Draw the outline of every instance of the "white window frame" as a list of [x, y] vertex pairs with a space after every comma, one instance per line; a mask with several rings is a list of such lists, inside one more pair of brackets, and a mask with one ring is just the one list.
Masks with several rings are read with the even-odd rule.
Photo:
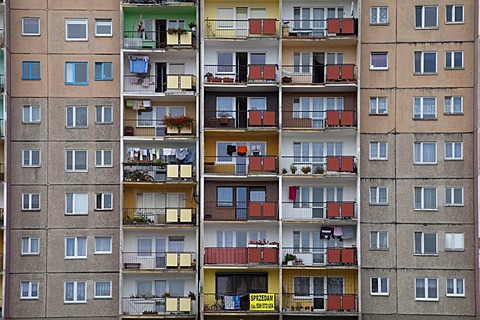
[[[435, 142], [429, 142], [423, 141], [421, 142], [414, 142], [413, 147], [413, 162], [414, 164], [425, 165], [425, 164], [429, 165], [433, 164], [437, 164], [437, 143]], [[426, 145], [434, 145], [434, 158], [435, 158], [433, 162], [425, 161], [424, 158], [424, 146]], [[416, 146], [420, 144], [420, 150], [419, 161], [416, 161], [417, 157], [416, 150], [417, 150]]]
[[[428, 75], [432, 75], [437, 74], [438, 70], [438, 55], [436, 51], [415, 51], [414, 54], [414, 64], [413, 62], [414, 68], [414, 74], [417, 75], [424, 75], [422, 74]], [[435, 54], [435, 69], [433, 72], [429, 71], [425, 71], [425, 54]], [[416, 65], [415, 64], [415, 58], [416, 54], [420, 54], [420, 70], [415, 70]]]
[[[39, 149], [22, 149], [22, 167], [41, 167], [41, 150]], [[34, 153], [38, 153], [38, 163], [33, 163], [33, 155]], [[27, 159], [26, 157], [26, 152], [28, 155]], [[28, 161], [26, 164], [25, 161], [28, 160]]]
[[[41, 197], [39, 193], [25, 193], [23, 194], [22, 195], [22, 211], [37, 211], [41, 210]], [[38, 204], [39, 204], [38, 208], [32, 207], [32, 199], [34, 196], [38, 196]], [[24, 200], [25, 196], [28, 196], [28, 206], [27, 208]]]
[[[113, 36], [113, 30], [112, 19], [95, 19], [95, 36], [98, 37], [109, 37]], [[108, 33], [99, 33], [98, 30], [99, 25], [100, 27], [105, 26], [109, 26], [110, 28], [110, 32]]]
[[[439, 202], [438, 195], [438, 188], [434, 186], [420, 187], [415, 186], [414, 189], [414, 210], [417, 211], [437, 211], [438, 209], [438, 200]], [[435, 191], [435, 208], [425, 208], [425, 191], [428, 189], [434, 189]], [[421, 191], [420, 208], [416, 208], [415, 205], [417, 199], [416, 198], [416, 191], [417, 189], [421, 189]]]
[[[111, 149], [103, 149], [99, 150], [95, 150], [95, 167], [113, 167], [113, 150]], [[105, 160], [105, 155], [106, 153], [110, 153], [110, 163], [106, 163]]]
[[[67, 192], [65, 195], [65, 214], [68, 215], [88, 215], [88, 193], [76, 192], [78, 193], [71, 193]], [[85, 206], [87, 210], [84, 212], [80, 212], [76, 207], [76, 201], [83, 201], [81, 200], [85, 200], [86, 204]], [[72, 208], [72, 212], [68, 212], [68, 207], [69, 195], [71, 195], [72, 202], [71, 206]], [[76, 199], [76, 198], [81, 196], [85, 199]]]
[[[437, 119], [437, 98], [435, 97], [414, 97], [413, 104], [413, 119], [416, 120], [433, 120]], [[424, 104], [424, 100], [426, 100], [427, 99], [434, 99], [435, 103], [435, 111], [433, 116], [429, 114], [425, 114], [424, 110], [425, 110]], [[419, 113], [419, 114], [414, 113], [416, 112], [415, 107], [417, 103], [417, 100], [420, 108]]]
[[[388, 6], [373, 6], [375, 7], [370, 7], [370, 25], [386, 25], [389, 23], [388, 16], [389, 13]], [[382, 8], [384, 10], [386, 10], [386, 20], [385, 22], [381, 21], [380, 20]], [[373, 11], [376, 11], [376, 17], [375, 21], [373, 21]]]
[[[88, 151], [86, 150], [66, 150], [65, 155], [65, 171], [68, 172], [88, 172]], [[76, 169], [75, 158], [75, 156], [77, 152], [85, 152], [86, 154], [86, 160], [85, 169]], [[72, 168], [70, 169], [68, 169], [68, 160], [67, 162], [68, 154], [70, 151], [72, 154]]]
[[[111, 236], [96, 236], [95, 239], [95, 247], [94, 254], [112, 254], [112, 244], [113, 240]], [[109, 249], [108, 251], [103, 251], [99, 249], [97, 249], [97, 239], [108, 239], [110, 240], [110, 244]]]
[[[74, 236], [72, 237], [68, 236], [70, 237], [65, 237], [65, 259], [86, 259], [88, 255], [88, 240], [86, 236], [84, 237], [80, 237]], [[74, 241], [74, 254], [70, 256], [71, 255], [67, 255], [67, 243], [69, 239], [73, 239]], [[85, 255], [79, 255], [79, 245], [78, 238], [85, 239]]]
[[[445, 96], [444, 99], [444, 114], [449, 115], [459, 115], [463, 114], [463, 96]], [[460, 102], [460, 111], [455, 111], [455, 106], [458, 101]]]
[[[388, 160], [388, 142], [386, 141], [371, 141], [369, 144], [369, 160], [379, 160], [383, 161]], [[381, 156], [380, 153], [381, 147], [380, 149], [381, 144], [385, 144], [385, 156]], [[373, 152], [376, 148], [376, 156], [372, 156], [372, 150]]]
[[[464, 191], [463, 187], [445, 187], [445, 206], [464, 206]], [[457, 191], [460, 190], [461, 192], [461, 202], [456, 204], [454, 194], [455, 196], [455, 191]], [[447, 195], [450, 195], [450, 202], [447, 202]]]
[[[372, 115], [387, 115], [388, 113], [388, 98], [385, 96], [381, 97], [370, 97], [369, 100], [369, 114]], [[380, 100], [385, 101], [385, 110], [382, 112], [379, 108], [380, 104]], [[373, 105], [373, 109], [372, 107]]]
[[[25, 300], [38, 300], [39, 298], [39, 281], [21, 281], [20, 286], [20, 299]], [[23, 287], [24, 285], [28, 285], [28, 292], [26, 296], [23, 295]], [[36, 295], [33, 294], [33, 287], [36, 286]]]
[[[64, 284], [64, 303], [87, 303], [87, 298], [88, 300], [87, 293], [87, 281], [65, 281]], [[73, 283], [73, 287], [74, 295], [73, 300], [67, 300], [66, 294], [67, 294], [66, 288], [68, 283]], [[84, 283], [84, 294], [85, 300], [78, 300], [78, 284], [80, 283]]]
[[[88, 128], [88, 107], [86, 106], [66, 106], [65, 113], [65, 124], [66, 128]], [[77, 121], [77, 117], [76, 113], [77, 109], [85, 109], [86, 113], [86, 124], [78, 124]], [[70, 126], [68, 123], [68, 116], [69, 110], [72, 110], [72, 123]]]
[[[370, 70], [388, 70], [388, 52], [371, 52], [370, 55]], [[385, 56], [385, 62], [386, 66], [384, 68], [383, 66], [379, 67], [373, 65], [373, 61], [372, 57], [375, 55], [380, 56]]]
[[[112, 281], [104, 281], [100, 280], [98, 281], [94, 281], [94, 298], [97, 299], [105, 299], [112, 298]], [[109, 283], [109, 295], [98, 295], [97, 288], [97, 283]]]
[[[447, 50], [445, 53], [445, 69], [451, 70], [460, 69], [464, 69], [464, 54], [463, 50]], [[461, 57], [461, 65], [456, 67], [455, 62], [455, 55], [460, 53]]]
[[[450, 251], [454, 251], [461, 252], [465, 251], [465, 234], [462, 232], [446, 232], [445, 235], [445, 244], [444, 249], [446, 252]], [[461, 243], [461, 246], [457, 246], [456, 243]]]
[[[389, 248], [389, 235], [388, 231], [370, 231], [370, 241], [369, 246], [370, 250], [388, 250]], [[381, 236], [386, 236], [386, 247], [382, 247], [380, 246], [380, 242]], [[374, 246], [372, 245], [372, 241], [374, 238], [376, 242], [376, 246]]]
[[[382, 186], [379, 186], [375, 187], [370, 187], [369, 190], [369, 204], [372, 205], [388, 205], [388, 187]], [[386, 201], [384, 202], [380, 202], [380, 192], [381, 190], [385, 190], [386, 194]], [[376, 197], [375, 198], [375, 202], [372, 202], [372, 196]]]
[[[465, 17], [464, 5], [461, 5], [457, 4], [455, 5], [446, 5], [445, 10], [445, 23], [448, 24], [457, 24], [464, 23], [464, 15]], [[460, 21], [456, 21], [455, 18], [455, 10], [457, 7], [461, 7], [462, 9], [462, 18]], [[450, 6], [452, 10], [452, 19], [450, 22], [448, 19], [448, 10]]]
[[[415, 277], [414, 280], [415, 300], [420, 301], [438, 301], [439, 299], [438, 283], [438, 279], [436, 278], [419, 278]], [[417, 297], [416, 291], [417, 285], [416, 287], [417, 280], [423, 280], [424, 282], [425, 293], [425, 297]], [[435, 280], [436, 282], [436, 297], [429, 297], [428, 294], [428, 284], [429, 280]]]
[[[95, 196], [95, 210], [98, 211], [108, 211], [113, 210], [113, 193], [107, 192], [105, 193], [96, 193]], [[109, 207], [105, 207], [105, 199], [106, 197], [110, 197], [110, 202], [111, 206]], [[100, 204], [98, 199], [100, 196], [101, 202]]]
[[[38, 237], [22, 237], [21, 240], [21, 255], [39, 255], [40, 247], [40, 238]], [[36, 251], [32, 251], [32, 243], [33, 241], [37, 241], [37, 246], [38, 250]], [[24, 240], [28, 241], [27, 242], [26, 248], [24, 245]]]
[[[230, 75], [235, 74], [236, 66], [235, 53], [231, 51], [218, 51], [217, 54], [217, 66], [215, 74], [224, 75]], [[226, 65], [220, 64], [219, 60], [219, 54], [230, 54], [232, 57], [232, 65]], [[225, 70], [222, 69], [225, 68]]]
[[[41, 34], [40, 23], [40, 18], [38, 17], [23, 17], [22, 20], [22, 36], [38, 36]], [[38, 29], [38, 33], [27, 33], [25, 30], [25, 22], [27, 19], [30, 20], [34, 21], [35, 20], [37, 21]]]
[[[415, 6], [415, 10], [414, 14], [415, 20], [414, 28], [417, 29], [434, 29], [438, 28], [438, 6], [436, 5], [418, 5], [420, 6]], [[434, 26], [425, 26], [426, 17], [425, 16], [426, 10], [424, 10], [428, 7], [434, 7], [436, 10], [436, 22]], [[421, 7], [422, 9], [422, 14], [420, 26], [417, 26], [416, 15], [416, 11], [418, 7]]]
[[[86, 18], [66, 18], [65, 21], [65, 40], [68, 41], [88, 41], [88, 19]], [[86, 37], [84, 38], [69, 38], [68, 35], [68, 28], [70, 24], [86, 25], [85, 26], [85, 33]]]
[[[113, 122], [113, 107], [110, 105], [100, 105], [95, 107], [95, 124], [112, 124]], [[110, 115], [111, 119], [106, 119], [105, 112], [106, 109], [110, 109]], [[100, 110], [100, 120], [98, 117], [98, 110]]]
[[[389, 294], [389, 278], [384, 276], [385, 277], [370, 277], [370, 295], [375, 296], [388, 296]], [[386, 280], [386, 292], [383, 292], [382, 289], [382, 281]], [[377, 280], [376, 292], [374, 292], [375, 287], [374, 289], [373, 281], [374, 279], [378, 279]]]
[[[435, 232], [431, 232], [415, 231], [414, 234], [414, 240], [413, 238], [414, 244], [414, 255], [417, 256], [437, 256], [438, 254], [438, 234]], [[435, 252], [433, 253], [426, 253], [425, 250], [425, 235], [435, 235]], [[417, 254], [416, 242], [415, 240], [416, 234], [421, 234], [421, 241], [419, 251]]]
[[[235, 12], [236, 11], [234, 7], [220, 7], [216, 9], [216, 14], [217, 20], [225, 20], [220, 23], [217, 23], [216, 28], [217, 29], [229, 30], [229, 29], [233, 30], [235, 26], [235, 20], [234, 22]], [[230, 17], [226, 17], [222, 15], [218, 14], [220, 10], [227, 10], [231, 11], [231, 15]], [[232, 21], [231, 22], [230, 24], [228, 20]]]
[[[446, 277], [446, 296], [449, 297], [465, 297], [465, 279], [463, 278]], [[452, 281], [453, 292], [448, 292], [448, 282], [451, 281]], [[462, 292], [460, 293], [458, 293], [458, 282], [461, 281], [462, 287]]]
[[[444, 146], [445, 154], [445, 160], [449, 161], [450, 160], [463, 160], [463, 142], [457, 141], [453, 141], [449, 142], [445, 142]], [[455, 153], [456, 145], [458, 145], [459, 143], [461, 147], [460, 150], [461, 154], [458, 157]], [[451, 144], [452, 154], [451, 156], [447, 156], [447, 145], [450, 144]]]
[[[40, 106], [36, 105], [25, 105], [23, 106], [22, 115], [22, 122], [25, 124], [31, 124], [29, 123], [35, 124], [39, 124], [41, 121], [41, 110]], [[34, 113], [33, 110], [35, 109], [39, 110], [38, 111], [38, 119], [34, 119], [33, 117]]]

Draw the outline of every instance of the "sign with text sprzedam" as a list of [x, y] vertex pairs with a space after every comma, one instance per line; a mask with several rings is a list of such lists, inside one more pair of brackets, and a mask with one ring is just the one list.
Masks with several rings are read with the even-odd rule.
[[256, 293], [254, 294], [249, 294], [250, 300], [250, 311], [274, 311], [275, 307], [274, 294]]

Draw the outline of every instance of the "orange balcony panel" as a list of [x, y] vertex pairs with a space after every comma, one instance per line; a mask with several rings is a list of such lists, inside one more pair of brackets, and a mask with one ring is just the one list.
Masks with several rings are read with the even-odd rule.
[[249, 217], [261, 217], [261, 202], [250, 202], [249, 207]]
[[340, 66], [338, 65], [327, 65], [327, 81], [332, 81], [339, 80], [340, 78]]
[[205, 248], [205, 264], [247, 264], [247, 248]]
[[275, 74], [275, 69], [276, 67], [272, 65], [265, 65], [264, 68], [264, 74], [263, 79], [266, 80], [274, 80], [276, 79]]
[[327, 250], [328, 259], [328, 263], [340, 263], [341, 261], [341, 249], [337, 249], [329, 248]]
[[262, 262], [262, 249], [260, 248], [249, 248], [249, 262]]
[[264, 248], [263, 255], [263, 261], [266, 263], [278, 263], [278, 249], [276, 248]]
[[267, 202], [269, 203], [264, 203], [263, 210], [263, 216], [266, 217], [276, 217], [276, 204], [272, 202]]
[[336, 33], [340, 33], [340, 19], [327, 19], [327, 32], [330, 34]]
[[339, 295], [329, 295], [328, 298], [327, 310], [341, 310], [341, 296]]
[[354, 170], [354, 158], [352, 157], [342, 156], [341, 159], [341, 170], [339, 171], [346, 172], [353, 172]]
[[347, 65], [341, 65], [341, 76], [339, 75], [338, 79], [347, 80], [354, 80], [354, 65], [345, 64]]
[[328, 204], [327, 202], [327, 217], [330, 218], [336, 218], [340, 217], [340, 204], [338, 203], [329, 202]]
[[260, 35], [262, 32], [261, 33], [261, 28], [262, 20], [260, 19], [250, 19], [249, 22], [249, 33], [252, 34]]
[[354, 34], [354, 20], [352, 19], [342, 19], [341, 34]]
[[263, 169], [266, 171], [270, 171], [274, 172], [276, 171], [275, 158], [276, 157], [270, 156], [265, 156], [263, 160]]
[[352, 202], [343, 202], [341, 206], [341, 212], [342, 212], [341, 216], [344, 218], [353, 218], [354, 216], [354, 203]]
[[355, 310], [355, 299], [354, 295], [344, 295], [342, 301], [342, 310], [346, 310], [353, 311]]
[[249, 171], [261, 171], [262, 168], [261, 163], [262, 158], [260, 157], [250, 157], [249, 160]]
[[263, 125], [266, 126], [274, 126], [276, 125], [275, 116], [275, 112], [273, 111], [264, 111], [263, 114]]
[[336, 157], [328, 156], [327, 159], [327, 170], [330, 171], [340, 171], [340, 157]]
[[262, 111], [250, 111], [249, 116], [249, 125], [252, 126], [260, 126], [262, 125], [261, 112]]
[[351, 248], [344, 248], [346, 249], [342, 249], [341, 260], [342, 263], [345, 264], [349, 264], [353, 265], [355, 262], [355, 249]]
[[341, 125], [344, 126], [353, 126], [354, 124], [354, 111], [342, 111], [341, 121]]
[[261, 74], [261, 70], [262, 66], [258, 65], [250, 65], [249, 68], [249, 78], [252, 80], [261, 80], [262, 78]]
[[340, 124], [339, 111], [327, 111], [327, 126], [339, 126]]
[[276, 33], [275, 20], [271, 19], [267, 19], [263, 20], [263, 34], [266, 35], [275, 35]]

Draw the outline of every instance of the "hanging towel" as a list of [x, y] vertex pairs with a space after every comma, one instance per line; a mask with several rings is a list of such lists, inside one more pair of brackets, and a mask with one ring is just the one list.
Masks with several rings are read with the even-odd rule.
[[297, 189], [297, 187], [295, 186], [289, 186], [289, 200], [296, 201]]
[[236, 146], [234, 145], [227, 145], [227, 154], [230, 156], [232, 156], [235, 151], [236, 153]]
[[247, 152], [247, 146], [238, 146], [237, 151], [237, 155], [240, 156], [246, 156]]
[[340, 227], [334, 227], [333, 235], [336, 237], [342, 237], [343, 233], [342, 228]]
[[134, 100], [133, 103], [133, 110], [139, 110], [141, 106], [141, 101], [138, 100]]
[[164, 148], [163, 150], [163, 154], [164, 156], [168, 156], [175, 155], [175, 149], [168, 148]]
[[177, 148], [176, 150], [176, 154], [175, 154], [177, 159], [180, 160], [184, 160], [186, 158], [187, 154], [187, 148]]
[[350, 227], [343, 227], [343, 234], [342, 238], [345, 240], [354, 238], [355, 231], [354, 228], [349, 226]]
[[131, 56], [129, 57], [130, 61], [130, 72], [135, 73], [147, 73], [148, 69], [148, 65], [149, 57], [147, 56]]

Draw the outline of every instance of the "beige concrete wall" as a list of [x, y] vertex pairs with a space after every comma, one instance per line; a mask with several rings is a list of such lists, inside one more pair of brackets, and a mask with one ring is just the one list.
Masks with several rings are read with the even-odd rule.
[[[47, 242], [46, 240], [47, 230], [12, 230], [10, 235], [9, 252], [11, 252], [10, 257], [10, 264], [14, 267], [12, 271], [18, 273], [32, 274], [37, 272], [40, 270], [46, 271], [47, 253]], [[22, 243], [22, 237], [37, 237], [40, 239], [39, 248], [39, 255], [21, 255]]]
[[[45, 318], [46, 314], [45, 305], [47, 301], [46, 274], [30, 273], [25, 274], [14, 274], [10, 275], [10, 301], [16, 302], [9, 305], [11, 315], [16, 318], [25, 319]], [[20, 287], [21, 281], [39, 281], [39, 300], [20, 300], [21, 291]], [[55, 300], [63, 302], [63, 299], [59, 298]]]
[[[9, 116], [9, 122], [12, 127], [17, 128], [21, 128], [21, 130], [12, 130], [9, 136], [11, 141], [43, 141], [47, 140], [47, 126], [49, 121], [48, 116], [48, 100], [45, 98], [13, 98], [9, 101], [11, 106]], [[28, 105], [36, 105], [40, 106], [41, 114], [41, 123], [23, 124], [23, 107]]]
[[[10, 225], [11, 229], [39, 229], [46, 228], [47, 224], [47, 187], [44, 185], [26, 185], [24, 186], [11, 186], [10, 191], [10, 197], [11, 199], [9, 212]], [[22, 211], [22, 193], [40, 193], [40, 211]]]
[[[370, 224], [366, 223], [361, 225], [361, 234], [360, 232], [362, 246], [361, 250], [362, 260], [362, 267], [369, 269], [370, 268], [383, 268], [388, 269], [396, 267], [397, 247], [396, 228], [393, 224], [385, 223], [380, 223]], [[388, 231], [388, 244], [389, 246], [387, 250], [370, 249], [370, 231]], [[370, 293], [370, 290], [366, 291]]]
[[[48, 163], [47, 159], [48, 157], [48, 146], [46, 142], [17, 142], [12, 143], [11, 162], [18, 164], [10, 167], [11, 178], [10, 180], [12, 184], [21, 185], [28, 185], [37, 184], [46, 185], [47, 181]], [[22, 158], [23, 150], [27, 150], [30, 149], [36, 149], [40, 150], [41, 156], [40, 160], [41, 162], [40, 167], [22, 167]]]

